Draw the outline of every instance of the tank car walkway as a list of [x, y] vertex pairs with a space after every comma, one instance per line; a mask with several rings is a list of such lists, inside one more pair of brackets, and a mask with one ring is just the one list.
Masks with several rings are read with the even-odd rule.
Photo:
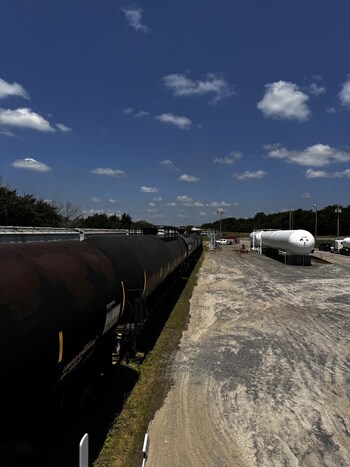
[[184, 334], [172, 369], [173, 385], [162, 407], [157, 413], [149, 428], [150, 443], [147, 467], [181, 466], [216, 467], [280, 466], [350, 466], [350, 261], [343, 264], [314, 263], [311, 267], [288, 266], [252, 252], [242, 256], [233, 246], [223, 246], [219, 252], [207, 252], [192, 299], [188, 329]]

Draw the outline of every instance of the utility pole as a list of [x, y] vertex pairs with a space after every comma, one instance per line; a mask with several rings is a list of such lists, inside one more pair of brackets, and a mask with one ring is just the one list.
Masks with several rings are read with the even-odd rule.
[[339, 214], [343, 213], [342, 212], [342, 209], [341, 209], [338, 204], [336, 210], [335, 208], [335, 212], [337, 215], [337, 234], [336, 239], [340, 238], [339, 237]]
[[224, 213], [224, 211], [222, 210], [218, 211], [217, 212], [217, 213], [220, 217], [220, 225], [219, 229], [220, 237], [221, 239], [222, 231], [222, 216]]
[[314, 235], [315, 239], [315, 245], [316, 247], [317, 231], [317, 206], [315, 203], [313, 206], [315, 209], [315, 237]]

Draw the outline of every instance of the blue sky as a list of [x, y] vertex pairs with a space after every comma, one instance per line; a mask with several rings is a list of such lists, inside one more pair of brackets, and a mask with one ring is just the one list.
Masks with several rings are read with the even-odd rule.
[[137, 1], [97, 0], [1, 0], [0, 24], [0, 172], [2, 183], [44, 199], [78, 204], [85, 215], [101, 212], [121, 214], [128, 211], [134, 220], [145, 219], [155, 224], [198, 225], [218, 219], [220, 210], [223, 217], [250, 217], [260, 210], [268, 213], [300, 208], [311, 209], [315, 203], [319, 209], [330, 204], [350, 205], [350, 96], [349, 27], [350, 3], [346, 0], [325, 1], [219, 0]]

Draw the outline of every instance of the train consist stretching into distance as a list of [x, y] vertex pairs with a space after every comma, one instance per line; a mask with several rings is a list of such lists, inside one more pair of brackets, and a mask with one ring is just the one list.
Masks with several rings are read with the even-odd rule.
[[285, 262], [285, 264], [304, 265], [311, 265], [311, 259], [310, 254], [313, 250], [315, 246], [315, 240], [312, 234], [308, 231], [299, 229], [300, 230], [255, 230], [250, 235], [251, 248], [253, 251], [257, 251], [268, 256], [279, 260]]
[[52, 400], [60, 406], [65, 404], [65, 398], [77, 375], [82, 379], [86, 367], [93, 367], [100, 371], [111, 362], [113, 353], [133, 350], [134, 336], [147, 319], [148, 312], [147, 307], [148, 300], [165, 282], [184, 272], [190, 263], [197, 260], [202, 250], [202, 239], [198, 233], [180, 234], [176, 233], [162, 238], [152, 235], [135, 235], [95, 236], [83, 241], [55, 241], [0, 245], [0, 316], [1, 376], [0, 399], [1, 428], [6, 430], [8, 426], [34, 417], [37, 409]]

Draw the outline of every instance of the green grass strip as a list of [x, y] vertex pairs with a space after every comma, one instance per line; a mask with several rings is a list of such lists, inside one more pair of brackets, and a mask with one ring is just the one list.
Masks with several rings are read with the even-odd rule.
[[203, 253], [191, 274], [152, 351], [148, 353], [142, 365], [130, 364], [140, 374], [139, 378], [135, 386], [124, 404], [122, 412], [115, 420], [108, 434], [103, 447], [94, 464], [95, 467], [134, 467], [142, 464], [142, 448], [144, 436], [155, 413], [162, 405], [171, 384], [168, 369], [180, 342], [183, 332], [187, 327], [189, 317], [190, 299], [194, 288], [197, 282], [197, 274], [203, 262], [204, 255]]

